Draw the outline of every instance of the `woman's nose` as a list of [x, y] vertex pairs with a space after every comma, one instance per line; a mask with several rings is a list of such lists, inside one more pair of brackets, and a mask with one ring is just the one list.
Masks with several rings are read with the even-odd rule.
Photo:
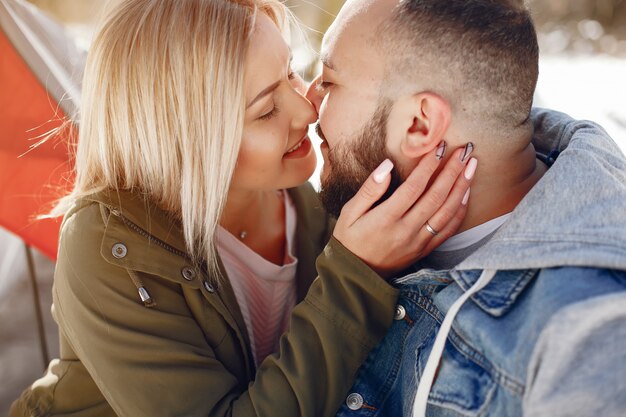
[[306, 92], [306, 98], [312, 103], [315, 108], [317, 113], [319, 114], [320, 109], [324, 96], [319, 90], [318, 92], [317, 86], [321, 78], [321, 74], [320, 74], [314, 78], [310, 84]]
[[306, 97], [307, 89], [306, 83], [298, 75], [292, 80], [292, 84], [294, 87], [294, 94], [291, 96], [295, 99], [290, 102], [288, 107], [291, 111], [293, 115], [292, 122], [292, 127], [296, 129], [300, 129], [304, 126], [316, 123], [318, 114], [316, 108]]

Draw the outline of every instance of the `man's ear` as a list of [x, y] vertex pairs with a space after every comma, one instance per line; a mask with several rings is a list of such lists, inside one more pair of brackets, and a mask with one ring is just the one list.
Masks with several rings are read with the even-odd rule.
[[425, 92], [401, 99], [396, 108], [396, 114], [392, 115], [395, 124], [393, 128], [396, 138], [399, 142], [399, 148], [404, 157], [415, 159], [433, 150], [444, 138], [444, 134], [448, 130], [451, 120], [451, 113], [449, 103], [438, 95], [430, 92]]

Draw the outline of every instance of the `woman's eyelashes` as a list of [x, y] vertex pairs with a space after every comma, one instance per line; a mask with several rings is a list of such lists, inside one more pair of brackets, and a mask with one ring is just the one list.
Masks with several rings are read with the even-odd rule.
[[263, 120], [264, 121], [269, 120], [276, 116], [279, 112], [279, 111], [278, 107], [275, 106], [272, 110], [265, 114], [259, 117], [259, 120]]

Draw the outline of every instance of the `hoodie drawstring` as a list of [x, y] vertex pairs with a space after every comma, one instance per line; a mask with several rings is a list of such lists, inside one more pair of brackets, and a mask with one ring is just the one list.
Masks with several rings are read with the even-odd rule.
[[454, 320], [461, 307], [471, 296], [485, 287], [493, 278], [498, 270], [484, 270], [479, 279], [462, 295], [454, 302], [448, 311], [443, 321], [434, 343], [432, 350], [430, 354], [419, 383], [413, 407], [413, 417], [425, 417], [428, 398], [431, 389], [434, 382], [436, 372], [443, 354], [447, 337], [451, 329]]

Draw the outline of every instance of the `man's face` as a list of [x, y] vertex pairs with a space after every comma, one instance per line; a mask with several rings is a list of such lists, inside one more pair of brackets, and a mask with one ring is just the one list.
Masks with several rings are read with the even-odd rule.
[[[321, 184], [322, 188], [320, 195], [321, 200], [327, 212], [338, 217], [344, 204], [354, 196], [372, 171], [386, 158], [391, 158], [386, 149], [385, 130], [389, 113], [389, 105], [381, 104], [371, 119], [356, 136], [343, 143], [338, 144], [331, 149], [326, 145], [324, 155], [325, 161]], [[386, 199], [402, 182], [399, 174], [395, 168], [391, 173], [392, 178], [390, 187], [382, 200]]]
[[[386, 158], [394, 159], [387, 149], [387, 124], [391, 103], [381, 98], [381, 87], [384, 76], [383, 60], [378, 50], [373, 44], [375, 29], [391, 11], [397, 0], [356, 0], [347, 2], [324, 37], [321, 52], [323, 70], [310, 87], [307, 97], [315, 106], [319, 114], [318, 134], [324, 141], [321, 147], [324, 163], [321, 178], [322, 191], [321, 198], [327, 210], [337, 216], [341, 208], [357, 191], [373, 170]], [[399, 175], [394, 171], [390, 194], [399, 183]]]

